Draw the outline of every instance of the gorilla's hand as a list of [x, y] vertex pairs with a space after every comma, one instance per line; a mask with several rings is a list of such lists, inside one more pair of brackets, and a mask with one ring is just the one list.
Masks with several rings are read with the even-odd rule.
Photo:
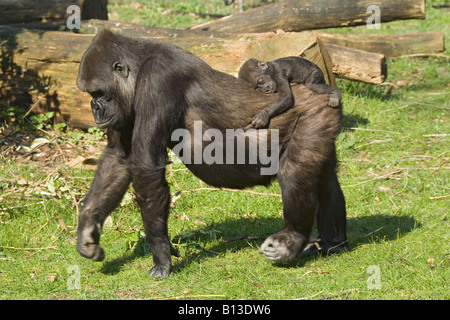
[[97, 224], [91, 224], [79, 229], [77, 233], [78, 234], [77, 245], [77, 249], [80, 254], [85, 257], [94, 261], [102, 261], [105, 256], [103, 248], [98, 245], [101, 232], [101, 226]]
[[269, 115], [267, 111], [265, 110], [263, 110], [253, 117], [252, 124], [255, 129], [258, 129], [265, 128], [268, 126], [269, 122]]

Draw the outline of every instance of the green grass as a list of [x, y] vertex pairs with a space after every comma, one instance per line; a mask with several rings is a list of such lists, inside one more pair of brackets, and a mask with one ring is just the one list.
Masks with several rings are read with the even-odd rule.
[[[223, 0], [211, 0], [207, 1], [199, 0], [186, 1], [166, 0], [142, 0], [138, 2], [130, 0], [109, 0], [108, 12], [110, 20], [137, 23], [150, 26], [172, 28], [179, 28], [208, 21], [214, 18], [228, 15], [239, 12], [237, 0], [233, 5], [225, 6]], [[259, 6], [264, 3], [269, 4], [281, 0], [246, 0], [244, 3], [244, 9], [250, 9], [253, 7]]]
[[[347, 202], [350, 251], [339, 255], [299, 259], [288, 265], [275, 265], [258, 253], [259, 246], [269, 234], [276, 232], [283, 226], [281, 200], [277, 197], [234, 192], [197, 190], [177, 197], [171, 212], [169, 227], [172, 242], [180, 249], [181, 258], [173, 258], [174, 273], [165, 280], [155, 280], [146, 275], [153, 261], [141, 239], [142, 223], [138, 208], [129, 196], [105, 224], [101, 242], [106, 252], [106, 260], [98, 264], [82, 258], [76, 251], [76, 206], [87, 190], [94, 172], [80, 167], [73, 168], [61, 162], [45, 162], [29, 161], [26, 155], [16, 156], [8, 146], [17, 134], [0, 139], [0, 299], [293, 299], [302, 298], [321, 299], [449, 299], [450, 254], [449, 223], [450, 176], [449, 111], [450, 90], [449, 61], [440, 57], [388, 60], [388, 82], [393, 84], [393, 90], [338, 79], [338, 87], [342, 91], [345, 119], [337, 143], [340, 166], [339, 176]], [[384, 25], [379, 32], [444, 31], [448, 44], [449, 30], [442, 27], [450, 21], [444, 10], [431, 9], [431, 3], [427, 1], [427, 20], [396, 22]], [[82, 139], [78, 133], [65, 132], [49, 146], [57, 153], [72, 143], [83, 157], [92, 157], [92, 148], [98, 148], [98, 132], [86, 133]], [[173, 163], [168, 171], [168, 179], [173, 195], [180, 189], [191, 190], [207, 187], [178, 163]], [[377, 266], [380, 271], [380, 289], [369, 289], [369, 266]], [[69, 290], [75, 276], [72, 265], [79, 270], [80, 289]], [[254, 191], [265, 193], [280, 193], [279, 187], [275, 182], [269, 189], [258, 187]], [[146, 1], [167, 8], [182, 6], [170, 1]], [[223, 1], [210, 1], [214, 6], [204, 9], [215, 14]], [[364, 32], [363, 28], [345, 28], [339, 32]], [[202, 10], [190, 7], [184, 10], [198, 12]], [[159, 26], [173, 26], [160, 20]], [[113, 10], [119, 1], [110, 1]], [[404, 86], [397, 84], [400, 79], [407, 82]], [[40, 132], [31, 133], [33, 140]]]

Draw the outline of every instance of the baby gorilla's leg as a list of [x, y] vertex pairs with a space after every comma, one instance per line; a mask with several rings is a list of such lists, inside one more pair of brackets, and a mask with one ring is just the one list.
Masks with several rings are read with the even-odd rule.
[[319, 94], [328, 94], [329, 96], [329, 101], [328, 105], [331, 107], [338, 107], [340, 103], [340, 99], [341, 95], [340, 91], [336, 88], [333, 87], [326, 84], [320, 84], [314, 83], [316, 84], [306, 84], [307, 87], [312, 91]]

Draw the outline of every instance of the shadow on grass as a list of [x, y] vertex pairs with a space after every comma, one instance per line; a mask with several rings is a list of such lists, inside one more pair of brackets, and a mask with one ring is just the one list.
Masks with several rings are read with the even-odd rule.
[[395, 100], [402, 97], [394, 91], [386, 90], [383, 86], [375, 85], [354, 81], [349, 80], [339, 79], [338, 84], [339, 89], [346, 94], [355, 96], [362, 97], [369, 99], [373, 99], [385, 102]]
[[[251, 219], [242, 218], [237, 220], [230, 220], [217, 224], [199, 229], [174, 237], [173, 243], [186, 249], [187, 253], [173, 267], [173, 273], [180, 272], [191, 263], [213, 258], [228, 252], [235, 252], [250, 247], [258, 248], [268, 236], [281, 230], [284, 221], [280, 218], [273, 218]], [[413, 217], [386, 215], [382, 214], [368, 217], [355, 217], [347, 219], [347, 234], [350, 247], [350, 252], [363, 245], [385, 241], [394, 241], [415, 229], [421, 226]], [[113, 275], [119, 272], [122, 266], [138, 258], [146, 255], [147, 249], [142, 249], [128, 252], [122, 256], [105, 262], [100, 271], [105, 274]], [[289, 263], [273, 263], [278, 267], [302, 267], [306, 262], [323, 257], [316, 255], [300, 257]], [[202, 244], [218, 240], [218, 244], [206, 249]], [[145, 242], [141, 244], [142, 246], [146, 246]]]
[[367, 125], [369, 122], [369, 120], [358, 115], [354, 114], [344, 114], [343, 117], [342, 122], [342, 126], [341, 131], [346, 131], [353, 127], [358, 127], [362, 125]]

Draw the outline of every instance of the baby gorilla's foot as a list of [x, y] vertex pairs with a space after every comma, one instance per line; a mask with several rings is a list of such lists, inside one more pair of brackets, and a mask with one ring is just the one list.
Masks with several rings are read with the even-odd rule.
[[340, 98], [338, 96], [334, 95], [330, 95], [329, 100], [329, 101], [328, 105], [332, 107], [336, 107], [339, 106]]

